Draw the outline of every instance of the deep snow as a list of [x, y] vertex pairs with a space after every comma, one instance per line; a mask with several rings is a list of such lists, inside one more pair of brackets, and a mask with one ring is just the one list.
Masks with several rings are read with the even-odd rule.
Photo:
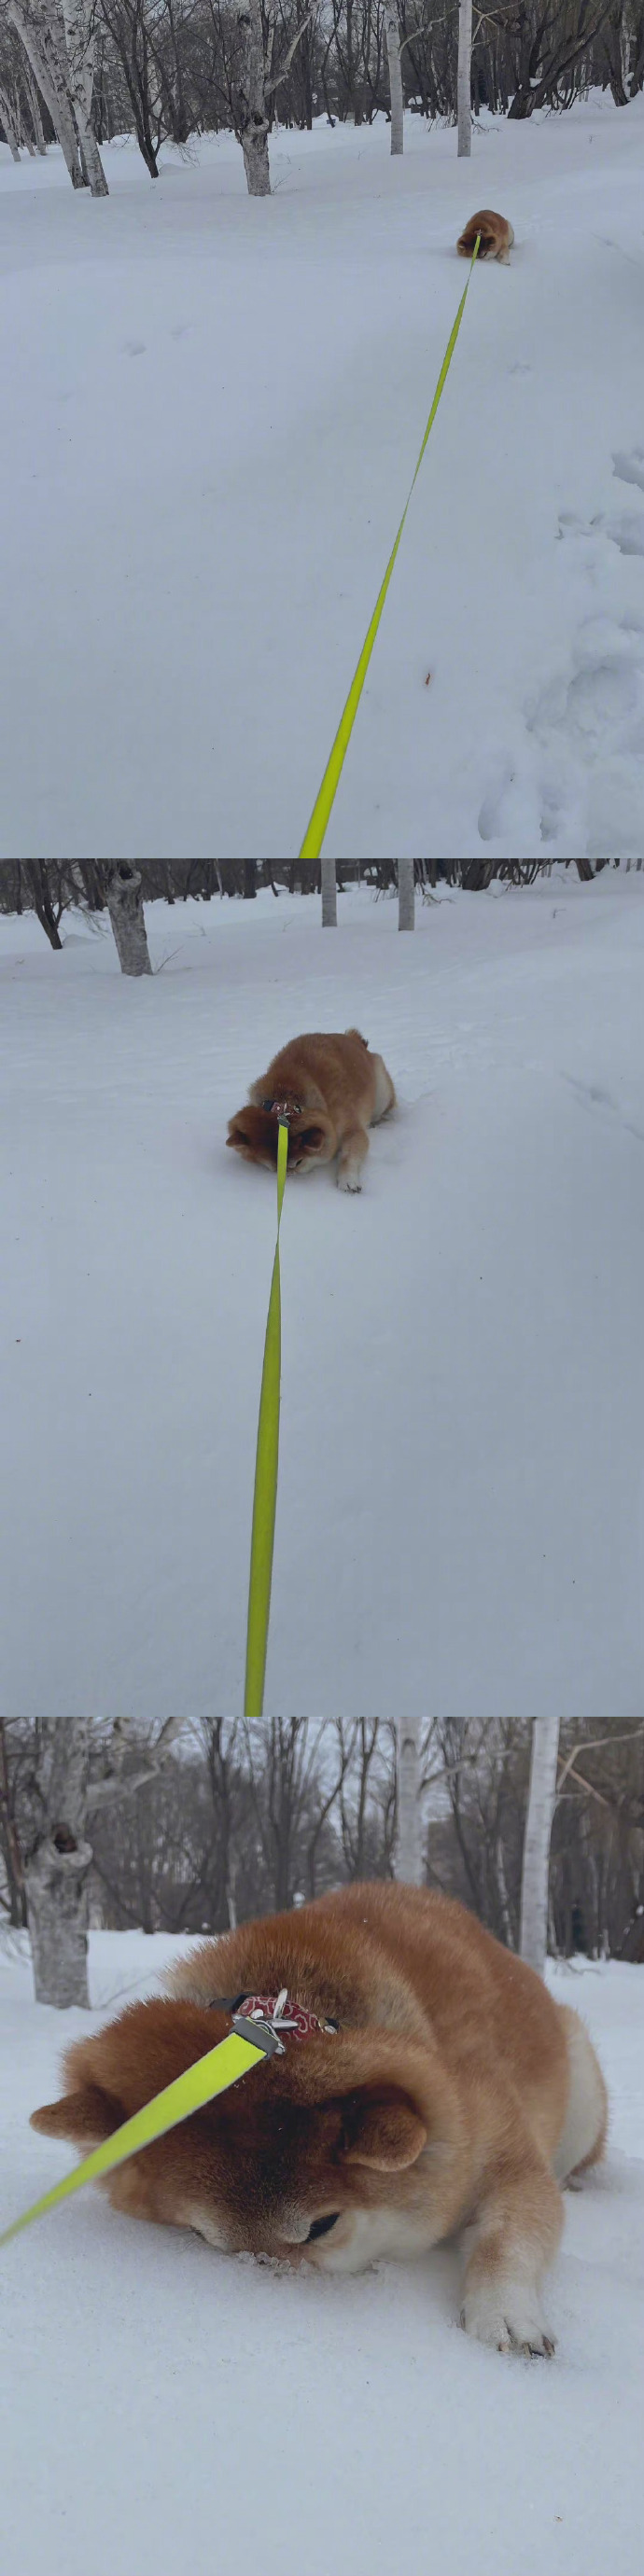
[[72, 192], [58, 151], [15, 168], [0, 146], [0, 484], [5, 504], [0, 672], [3, 740], [0, 852], [6, 855], [276, 855], [299, 848], [400, 517], [465, 274], [454, 247], [464, 219], [483, 201], [510, 215], [517, 236], [511, 267], [475, 271], [458, 347], [415, 495], [326, 845], [342, 855], [642, 855], [644, 848], [644, 432], [641, 380], [643, 98], [621, 111], [597, 94], [565, 115], [476, 125], [470, 165], [457, 160], [455, 135], [406, 118], [404, 161], [390, 161], [388, 128], [282, 133], [272, 140], [273, 198], [250, 203], [233, 138], [208, 139], [184, 160], [167, 150], [153, 184], [132, 142], [105, 148], [111, 197], [97, 203]]
[[275, 1222], [274, 1183], [225, 1151], [226, 1121], [278, 1045], [300, 1028], [358, 1025], [389, 1062], [400, 1097], [399, 1116], [374, 1134], [362, 1197], [343, 1198], [326, 1171], [287, 1186], [282, 1232], [283, 1326], [282, 1436], [266, 1710], [320, 1712], [641, 1715], [644, 1677], [644, 1357], [642, 1323], [644, 1176], [644, 879], [607, 870], [588, 887], [560, 871], [534, 888], [420, 902], [415, 937], [398, 936], [395, 904], [355, 893], [341, 898], [339, 931], [322, 933], [318, 898], [149, 909], [150, 943], [160, 974], [135, 984], [120, 977], [111, 933], [68, 927], [64, 954], [54, 958], [34, 920], [0, 922], [4, 1083], [0, 1175], [5, 1231], [1, 1292], [4, 1449], [0, 1528], [3, 1601], [0, 1707], [27, 1712], [236, 1712], [241, 1704], [257, 1409]]
[[[328, 2576], [337, 2568], [368, 2576], [423, 2570], [454, 2576], [637, 2576], [641, 2553], [641, 2392], [644, 2361], [644, 1970], [611, 1965], [550, 1969], [554, 1991], [582, 2011], [604, 2061], [612, 2096], [611, 2150], [603, 2176], [566, 2201], [566, 2230], [546, 2303], [560, 2344], [553, 2364], [525, 2364], [470, 2344], [458, 2327], [459, 2256], [444, 2248], [412, 2267], [388, 2265], [351, 2282], [285, 2276], [250, 2260], [219, 2258], [188, 2237], [128, 2221], [88, 2190], [11, 2244], [2, 2260], [3, 2526], [5, 2564], [27, 2576], [133, 2576], [144, 2567], [166, 2576], [186, 2566], [218, 2566], [236, 2576]], [[29, 2111], [57, 2093], [59, 2050], [91, 2017], [34, 2006], [24, 1938], [0, 1945], [0, 2049], [3, 2141], [1, 2225], [67, 2168], [66, 2150], [29, 2132]], [[90, 1992], [101, 2013], [149, 1985], [175, 1945], [162, 1936], [90, 1935]]]

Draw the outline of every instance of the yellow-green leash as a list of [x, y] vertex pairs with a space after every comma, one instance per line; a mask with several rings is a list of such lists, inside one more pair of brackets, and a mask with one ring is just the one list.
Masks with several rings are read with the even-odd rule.
[[247, 2022], [248, 2036], [238, 2027], [146, 2105], [84, 2159], [82, 2163], [47, 2192], [0, 2234], [0, 2249], [41, 2216], [88, 2183], [100, 2179], [234, 2084], [262, 2059], [272, 2054], [277, 2044], [268, 2026]]
[[270, 1606], [278, 1473], [281, 1352], [280, 1226], [288, 1156], [288, 1124], [280, 1119], [278, 1130], [277, 1188], [277, 1236], [266, 1329], [258, 1425], [251, 1543], [244, 1709], [245, 1717], [262, 1717]]
[[330, 755], [299, 854], [301, 859], [315, 859], [320, 855], [372, 653], [415, 485], [446, 380], [459, 331], [474, 264], [478, 253], [480, 238], [478, 234], [469, 273], [445, 354], [411, 485], [396, 537]]

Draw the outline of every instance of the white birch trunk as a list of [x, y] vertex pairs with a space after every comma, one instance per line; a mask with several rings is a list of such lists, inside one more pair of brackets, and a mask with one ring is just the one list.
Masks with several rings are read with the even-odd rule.
[[33, 0], [8, 0], [7, 15], [19, 36], [50, 115], [73, 187], [79, 188], [87, 184], [81, 157], [70, 97], [68, 67], [61, 19], [59, 30], [52, 8], [40, 10]]
[[414, 862], [412, 858], [398, 859], [398, 896], [399, 902], [398, 925], [399, 931], [413, 931], [415, 926], [415, 899]]
[[422, 1883], [422, 1842], [420, 1805], [419, 1721], [400, 1718], [397, 1722], [397, 1770], [398, 1816], [395, 1873], [397, 1879], [409, 1884], [418, 1885]]
[[23, 73], [25, 91], [32, 120], [36, 151], [42, 157], [46, 157], [46, 148], [38, 89], [27, 61]]
[[70, 94], [81, 154], [91, 194], [95, 197], [107, 196], [109, 192], [98, 145], [91, 124], [90, 117], [95, 47], [95, 32], [91, 9], [85, 0], [62, 0], [62, 5]]
[[0, 115], [4, 127], [5, 135], [14, 163], [20, 163], [19, 132], [15, 119], [12, 105], [6, 93], [0, 87]]
[[390, 91], [391, 131], [391, 156], [402, 155], [404, 148], [404, 115], [401, 58], [401, 40], [398, 10], [394, 0], [386, 0], [384, 19]]
[[550, 1844], [555, 1801], [560, 1722], [558, 1718], [533, 1719], [529, 1791], [524, 1838], [521, 1899], [520, 1953], [543, 1976], [547, 1952], [549, 1867]]
[[459, 0], [458, 70], [457, 75], [458, 143], [458, 157], [469, 157], [471, 153], [471, 62], [472, 40], [472, 0]]
[[141, 893], [141, 874], [129, 861], [115, 863], [109, 874], [106, 887], [106, 899], [122, 972], [127, 975], [136, 977], [152, 973]]
[[243, 48], [243, 65], [236, 103], [236, 125], [241, 139], [248, 190], [251, 196], [264, 196], [271, 193], [268, 147], [268, 120], [266, 110], [265, 75], [261, 0], [242, 0], [237, 12], [237, 21]]
[[337, 889], [336, 864], [334, 859], [322, 856], [321, 864], [322, 927], [337, 926]]
[[85, 1719], [45, 1719], [39, 1721], [39, 1744], [36, 1778], [43, 1829], [25, 1867], [26, 1898], [36, 2000], [61, 2009], [89, 2003], [87, 1977], [88, 1881], [93, 1854], [85, 1832], [90, 1723]]

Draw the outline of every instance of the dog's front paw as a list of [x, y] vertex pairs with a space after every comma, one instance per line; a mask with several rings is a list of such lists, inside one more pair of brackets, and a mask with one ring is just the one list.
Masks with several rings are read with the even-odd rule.
[[354, 1173], [349, 1169], [339, 1170], [337, 1187], [341, 1190], [353, 1194], [361, 1194], [362, 1186], [361, 1179], [358, 1174]]
[[524, 2284], [508, 2282], [504, 2284], [480, 2284], [467, 2293], [461, 2315], [461, 2324], [474, 2338], [500, 2351], [512, 2351], [526, 2357], [552, 2358], [555, 2350], [555, 2341], [545, 2328], [536, 2296], [526, 2291]]

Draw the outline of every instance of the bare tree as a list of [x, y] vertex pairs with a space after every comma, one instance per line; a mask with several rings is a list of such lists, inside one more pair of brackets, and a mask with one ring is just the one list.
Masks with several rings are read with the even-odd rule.
[[321, 862], [322, 927], [337, 926], [337, 886], [336, 861], [332, 858], [323, 855]]
[[395, 1873], [397, 1878], [413, 1885], [422, 1884], [423, 1866], [420, 1800], [419, 1720], [398, 1718], [397, 1725], [398, 1820]]
[[401, 32], [397, 0], [385, 0], [384, 21], [389, 78], [391, 121], [391, 156], [403, 155], [404, 147], [404, 108], [401, 57]]
[[[41, 1719], [36, 1722], [31, 1787], [39, 1824], [25, 1863], [26, 1897], [36, 1999], [59, 2008], [88, 2004], [87, 1969], [88, 1883], [93, 1861], [92, 1820], [101, 1807], [116, 1798], [129, 1797], [155, 1777], [184, 1721], [167, 1719], [154, 1743], [139, 1750], [130, 1720], [116, 1720], [110, 1730], [99, 1775], [92, 1773], [91, 1762], [96, 1733], [93, 1721], [87, 1718]], [[130, 1768], [127, 1760], [134, 1742], [135, 1761]]]
[[556, 1790], [560, 1719], [556, 1718], [539, 1718], [532, 1721], [530, 1780], [525, 1828], [522, 1877], [520, 1951], [522, 1957], [543, 1975], [547, 1952], [549, 1859]]
[[119, 861], [108, 868], [106, 879], [106, 899], [122, 972], [126, 975], [137, 977], [152, 973], [141, 894], [141, 874], [131, 862]]
[[398, 923], [399, 931], [413, 931], [415, 926], [415, 905], [414, 862], [412, 858], [398, 859], [398, 898], [399, 902]]
[[271, 192], [268, 146], [268, 120], [265, 91], [265, 60], [261, 0], [237, 0], [237, 24], [241, 41], [241, 63], [235, 98], [235, 127], [241, 142], [249, 196], [262, 197]]
[[457, 94], [458, 134], [458, 157], [469, 157], [471, 153], [471, 68], [472, 46], [472, 0], [459, 0]]
[[74, 187], [88, 186], [94, 196], [108, 195], [108, 187], [91, 121], [91, 106], [96, 29], [94, 0], [44, 0], [8, 0], [7, 16], [16, 29], [35, 80], [43, 96]]

